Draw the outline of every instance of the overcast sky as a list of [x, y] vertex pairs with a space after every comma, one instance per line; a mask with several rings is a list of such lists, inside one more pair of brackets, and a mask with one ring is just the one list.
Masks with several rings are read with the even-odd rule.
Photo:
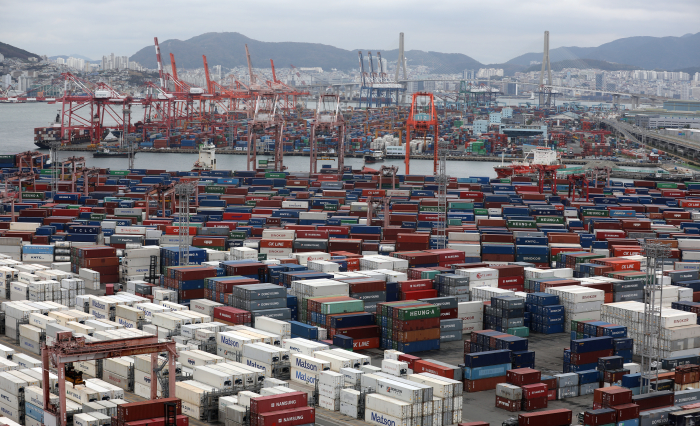
[[28, 1], [3, 0], [0, 18], [0, 41], [42, 55], [80, 54], [96, 60], [109, 53], [130, 56], [143, 47], [152, 45], [154, 35], [161, 41], [174, 38], [184, 40], [206, 32], [238, 32], [254, 39], [271, 42], [289, 41], [323, 43], [346, 49], [390, 49], [398, 46], [398, 33], [404, 31], [406, 50], [414, 49], [466, 54], [483, 63], [499, 63], [528, 52], [542, 52], [542, 31], [550, 30], [550, 48], [565, 46], [596, 46], [619, 38], [635, 36], [678, 36], [699, 31], [700, 1], [696, 0], [520, 0], [439, 0], [435, 1], [393, 0], [254, 0], [242, 1], [208, 0], [32, 0]]

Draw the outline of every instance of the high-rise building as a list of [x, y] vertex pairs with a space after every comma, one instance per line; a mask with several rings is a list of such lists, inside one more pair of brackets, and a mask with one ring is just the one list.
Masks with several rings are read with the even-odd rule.
[[602, 73], [596, 73], [595, 78], [595, 86], [596, 90], [605, 90], [605, 74], [601, 72]]
[[463, 71], [462, 78], [465, 80], [473, 80], [476, 78], [476, 74], [475, 70], [471, 69], [466, 69]]
[[8, 86], [12, 85], [12, 76], [9, 74], [5, 74], [7, 75], [3, 75], [0, 81], [1, 84], [3, 88], [7, 88]]
[[30, 87], [32, 83], [32, 79], [26, 76], [23, 75], [19, 77], [19, 85], [18, 90], [22, 92], [26, 92]]
[[680, 99], [683, 100], [689, 100], [691, 96], [691, 89], [689, 85], [687, 84], [683, 84], [680, 89]]

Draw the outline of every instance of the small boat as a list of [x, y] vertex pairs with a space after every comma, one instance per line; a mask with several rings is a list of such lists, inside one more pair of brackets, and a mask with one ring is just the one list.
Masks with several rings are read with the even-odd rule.
[[94, 152], [93, 155], [94, 158], [127, 158], [129, 154], [127, 153], [129, 152], [119, 152], [111, 151], [107, 148], [105, 148]]
[[370, 152], [364, 155], [364, 162], [367, 163], [372, 163], [383, 162], [384, 160], [384, 156], [382, 152], [383, 151], [370, 151]]

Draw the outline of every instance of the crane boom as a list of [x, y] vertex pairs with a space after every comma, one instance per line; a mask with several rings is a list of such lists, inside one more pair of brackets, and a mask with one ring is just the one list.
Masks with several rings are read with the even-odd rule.
[[245, 46], [247, 62], [249, 73], [250, 79], [250, 83], [251, 85], [255, 83], [255, 78], [253, 73], [250, 55], [247, 44]]
[[178, 78], [176, 64], [175, 59], [173, 53], [170, 53], [171, 66], [172, 70], [172, 75], [173, 79], [177, 81], [179, 80]]
[[271, 59], [270, 58], [272, 72], [273, 82], [277, 83], [279, 82], [276, 77], [275, 69], [273, 60]]
[[207, 93], [212, 94], [213, 94], [212, 85], [208, 66], [207, 59], [205, 55], [203, 55], [203, 62], [207, 85]]
[[159, 45], [157, 37], [154, 37], [155, 46], [159, 76], [160, 87], [164, 89], [165, 87], [165, 80], [163, 72], [163, 68], [161, 54]]

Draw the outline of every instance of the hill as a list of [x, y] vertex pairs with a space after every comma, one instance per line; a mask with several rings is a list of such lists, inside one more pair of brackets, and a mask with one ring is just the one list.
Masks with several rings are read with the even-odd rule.
[[40, 59], [40, 55], [35, 54], [16, 47], [10, 45], [5, 43], [0, 42], [0, 53], [6, 58], [16, 58], [26, 60], [31, 57], [35, 57]]
[[[562, 47], [550, 50], [550, 61], [555, 62], [585, 58], [616, 63], [629, 64], [640, 69], [657, 69], [670, 70], [700, 66], [700, 33], [688, 34], [681, 37], [632, 37], [619, 39], [596, 47]], [[512, 59], [507, 63], [529, 66], [530, 61], [542, 61], [542, 53], [528, 53]]]
[[[566, 68], [585, 69], [598, 69], [607, 71], [630, 70], [634, 70], [639, 68], [632, 65], [613, 63], [606, 61], [591, 59], [577, 59], [573, 60], [564, 60], [550, 63], [552, 71], [560, 71]], [[541, 64], [533, 65], [525, 69], [524, 72], [539, 71], [541, 70]]]
[[[165, 65], [169, 64], [169, 54], [173, 52], [178, 68], [202, 68], [202, 54], [206, 55], [209, 65], [219, 64], [226, 68], [241, 66], [247, 66], [245, 51], [245, 43], [249, 48], [253, 67], [268, 68], [270, 59], [275, 60], [275, 66], [287, 68], [291, 64], [300, 67], [322, 67], [325, 71], [333, 68], [344, 70], [356, 69], [359, 65], [357, 50], [350, 51], [318, 43], [280, 42], [264, 42], [251, 39], [239, 33], [230, 32], [228, 33], [206, 33], [184, 41], [174, 39], [160, 42], [161, 54]], [[437, 52], [408, 51], [404, 54], [412, 65], [423, 64], [434, 67], [442, 72], [460, 72], [466, 68], [474, 68], [483, 66], [479, 62], [463, 54], [448, 54]], [[135, 61], [148, 68], [157, 68], [154, 46], [146, 46], [130, 57], [130, 61]], [[398, 50], [382, 51], [383, 58], [395, 62], [398, 56]], [[375, 52], [374, 48], [368, 50]]]

